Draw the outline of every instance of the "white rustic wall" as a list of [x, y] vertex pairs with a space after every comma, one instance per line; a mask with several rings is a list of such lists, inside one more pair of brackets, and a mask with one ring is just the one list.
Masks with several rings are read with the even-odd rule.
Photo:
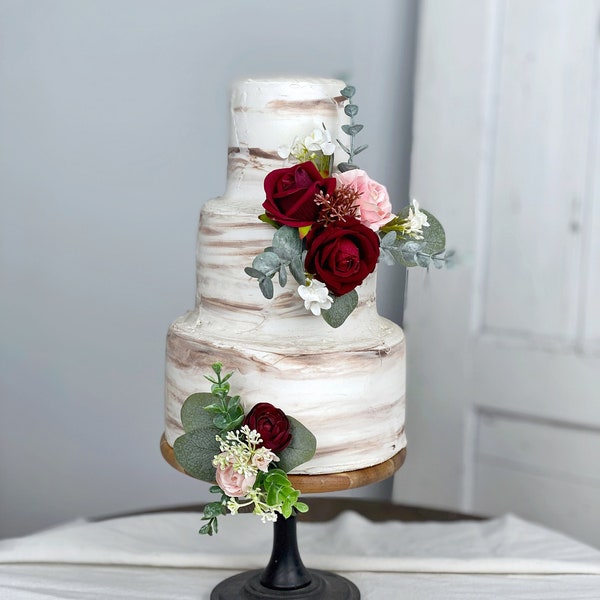
[[[0, 0], [0, 537], [23, 534], [67, 519], [206, 500], [208, 486], [178, 474], [162, 460], [157, 446], [162, 429], [164, 336], [169, 322], [192, 306], [194, 295], [194, 247], [198, 212], [203, 201], [224, 191], [228, 89], [232, 79], [256, 74], [287, 73], [345, 77], [359, 88], [357, 99], [370, 148], [364, 155], [364, 167], [389, 186], [398, 206], [407, 200], [416, 1], [306, 0], [302, 3], [233, 1], [213, 2], [150, 0]], [[401, 278], [382, 285], [382, 313], [401, 317]], [[388, 488], [380, 485], [357, 493], [385, 496]]]

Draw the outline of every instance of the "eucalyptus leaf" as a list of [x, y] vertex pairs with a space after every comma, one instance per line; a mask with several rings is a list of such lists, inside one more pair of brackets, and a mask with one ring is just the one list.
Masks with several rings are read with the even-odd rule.
[[[444, 251], [446, 242], [445, 232], [443, 227], [437, 218], [428, 211], [420, 209], [426, 216], [429, 226], [422, 228], [423, 239], [421, 241], [420, 252], [430, 255], [437, 254]], [[404, 219], [408, 218], [409, 214], [410, 206], [406, 206], [401, 209], [398, 214], [398, 220]]]
[[220, 451], [219, 444], [216, 439], [216, 435], [220, 432], [215, 428], [207, 428], [197, 429], [184, 434], [176, 439], [173, 446], [175, 456], [178, 462], [188, 474], [198, 479], [212, 483], [215, 481], [215, 468], [212, 464], [213, 459]]
[[393, 246], [395, 241], [397, 237], [397, 233], [394, 231], [388, 231], [381, 239], [381, 240], [380, 244], [382, 248], [387, 248]]
[[[308, 461], [313, 457], [316, 450], [316, 438], [304, 425], [294, 418], [288, 415], [292, 437], [290, 444], [278, 454], [280, 461], [277, 463], [279, 468], [285, 472], [288, 472], [300, 465]], [[276, 474], [276, 471], [272, 471], [267, 475], [271, 477], [271, 473]]]
[[346, 153], [350, 155], [350, 149], [345, 145], [338, 139], [336, 140], [340, 146]]
[[274, 289], [273, 285], [272, 280], [265, 276], [259, 280], [259, 287], [264, 297], [268, 299], [272, 299], [274, 294]]
[[300, 239], [297, 229], [287, 226], [282, 226], [275, 234], [273, 237], [273, 249], [277, 256], [286, 261], [290, 261], [296, 256], [302, 254], [302, 242]]
[[379, 261], [389, 266], [393, 266], [398, 262], [395, 257], [391, 249], [392, 248], [381, 247]]
[[343, 324], [347, 318], [358, 305], [358, 295], [355, 289], [346, 294], [334, 298], [331, 308], [321, 312], [324, 320], [333, 328], [337, 328]]
[[428, 212], [423, 210], [428, 218], [429, 227], [423, 227], [423, 240], [425, 243], [421, 251], [427, 254], [433, 255], [438, 253], [444, 251], [446, 243], [446, 238], [444, 228], [435, 216]]
[[289, 268], [292, 275], [299, 285], [306, 285], [306, 277], [304, 269], [304, 265], [302, 255], [296, 255], [290, 263]]
[[346, 172], [355, 169], [360, 168], [356, 165], [348, 162], [342, 162], [337, 165], [339, 171], [342, 172]]
[[358, 133], [363, 129], [364, 125], [360, 124], [353, 124], [351, 125], [345, 124], [341, 127], [343, 132], [351, 136], [355, 136]]
[[354, 86], [346, 85], [340, 92], [341, 95], [348, 99], [353, 97], [356, 91], [355, 87]]
[[423, 245], [422, 242], [414, 241], [407, 241], [400, 245], [399, 250], [399, 256], [401, 260], [401, 263], [408, 267], [418, 266], [417, 258], [417, 254], [421, 251]]
[[212, 420], [213, 418], [206, 408], [217, 402], [218, 398], [209, 393], [197, 393], [189, 396], [183, 404], [181, 410], [181, 420], [185, 432], [189, 432], [197, 429], [213, 427]]
[[416, 261], [418, 266], [425, 268], [429, 267], [431, 262], [431, 258], [430, 255], [426, 254], [418, 253], [416, 256]]
[[351, 117], [352, 117], [356, 116], [359, 110], [357, 105], [355, 104], [348, 104], [344, 109], [345, 114]]
[[354, 155], [356, 155], [368, 148], [368, 144], [363, 144], [365, 145], [361, 145], [354, 149]]
[[279, 284], [281, 287], [285, 287], [287, 283], [287, 273], [286, 269], [284, 265], [281, 265], [280, 269], [279, 270]]
[[251, 267], [246, 267], [244, 270], [249, 276], [255, 278], [259, 278], [263, 276], [263, 273]]
[[435, 268], [440, 269], [447, 265], [447, 261], [445, 257], [442, 255], [436, 255], [431, 257], [432, 263], [433, 264]]
[[265, 275], [269, 277], [278, 271], [281, 261], [280, 257], [274, 252], [265, 251], [254, 258], [252, 265], [253, 268]]

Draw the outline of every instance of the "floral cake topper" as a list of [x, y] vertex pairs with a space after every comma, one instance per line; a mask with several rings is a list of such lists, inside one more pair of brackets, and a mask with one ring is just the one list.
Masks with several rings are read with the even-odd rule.
[[287, 285], [289, 271], [298, 284], [299, 301], [315, 316], [321, 315], [330, 326], [339, 327], [359, 303], [356, 289], [375, 269], [378, 263], [440, 268], [451, 259], [451, 252], [445, 251], [445, 234], [442, 225], [431, 213], [421, 209], [416, 200], [396, 214], [392, 213], [392, 206], [385, 186], [372, 179], [353, 161], [368, 145], [356, 145], [356, 136], [364, 127], [354, 121], [359, 107], [351, 101], [356, 89], [349, 85], [340, 92], [348, 101], [344, 110], [351, 120], [341, 128], [351, 138], [348, 146], [336, 140], [349, 157], [332, 172], [334, 145], [324, 125], [307, 134], [302, 140], [292, 140], [289, 146], [282, 145], [277, 152], [282, 158], [297, 161], [291, 166], [277, 169], [267, 174], [264, 181], [266, 199], [262, 205], [266, 212], [258, 218], [276, 228], [271, 246], [264, 250], [244, 272], [257, 280], [262, 293], [268, 300], [274, 297], [273, 279], [276, 275], [281, 288]]
[[220, 495], [220, 500], [205, 505], [203, 518], [206, 522], [199, 533], [211, 535], [218, 532], [218, 517], [229, 512], [235, 514], [243, 507], [251, 507], [253, 513], [259, 515], [264, 522], [277, 520], [278, 513], [288, 518], [294, 511], [307, 512], [308, 506], [299, 500], [300, 492], [294, 488], [287, 475], [289, 471], [313, 458], [316, 448], [316, 440], [313, 434], [298, 421], [270, 403], [262, 402], [257, 404], [245, 415], [239, 396], [229, 396], [231, 372], [222, 376], [222, 363], [213, 363], [214, 376], [205, 376], [212, 384], [210, 393], [196, 393], [187, 398], [181, 409], [181, 419], [185, 433], [175, 440], [173, 448], [177, 461], [191, 476], [212, 483], [211, 492]]

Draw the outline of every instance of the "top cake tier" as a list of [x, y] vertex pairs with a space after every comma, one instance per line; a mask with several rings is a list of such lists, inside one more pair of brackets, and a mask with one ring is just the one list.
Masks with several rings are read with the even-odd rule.
[[[230, 128], [227, 195], [247, 194], [252, 188], [261, 188], [265, 174], [274, 169], [285, 166], [278, 151], [287, 145], [291, 147], [295, 140], [324, 125], [333, 140], [341, 139], [344, 143], [347, 137], [341, 130], [341, 125], [349, 121], [343, 110], [346, 100], [340, 93], [345, 86], [342, 80], [318, 78], [285, 78], [265, 79], [255, 78], [240, 81], [233, 85], [230, 109]], [[338, 148], [335, 155], [342, 156], [343, 152]]]

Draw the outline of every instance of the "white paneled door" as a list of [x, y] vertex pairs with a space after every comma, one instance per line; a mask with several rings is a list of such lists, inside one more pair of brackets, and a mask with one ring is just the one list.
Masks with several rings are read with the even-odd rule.
[[510, 511], [600, 545], [600, 0], [505, 0], [424, 0], [420, 17], [411, 184], [412, 195], [445, 223], [449, 241], [461, 258], [455, 270], [409, 273], [405, 326], [408, 348], [408, 460], [395, 480], [394, 499], [492, 515]]

